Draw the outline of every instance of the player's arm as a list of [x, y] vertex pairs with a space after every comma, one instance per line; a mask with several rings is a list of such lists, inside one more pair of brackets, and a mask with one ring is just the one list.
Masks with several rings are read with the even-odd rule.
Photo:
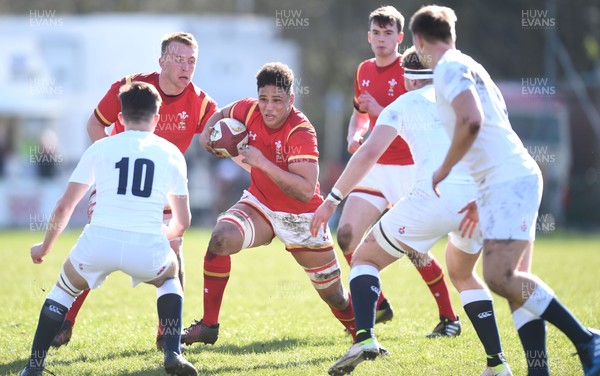
[[317, 161], [297, 162], [288, 164], [288, 172], [282, 169], [274, 163], [267, 159], [260, 150], [252, 146], [240, 151], [240, 153], [243, 157], [242, 162], [263, 171], [275, 184], [289, 196], [302, 202], [308, 202], [314, 197], [319, 171], [319, 167]]
[[57, 203], [48, 222], [47, 229], [43, 242], [34, 245], [31, 249], [31, 257], [34, 263], [38, 264], [44, 261], [43, 257], [49, 253], [55, 241], [66, 227], [75, 207], [89, 189], [89, 185], [80, 183], [69, 182], [67, 187], [64, 193]]
[[358, 97], [359, 109], [360, 111], [364, 112], [373, 117], [378, 117], [385, 107], [379, 104], [375, 98], [367, 91], [365, 91]]
[[[233, 103], [224, 107], [220, 110], [215, 112], [207, 121], [206, 125], [202, 133], [198, 135], [198, 140], [201, 146], [206, 150], [212, 154], [220, 158], [223, 158], [223, 156], [213, 149], [210, 144], [209, 137], [213, 127], [217, 124], [217, 122], [225, 118], [231, 117], [231, 108], [233, 107]], [[248, 172], [250, 172], [251, 168], [248, 164], [243, 163], [242, 161], [244, 157], [239, 155], [231, 158], [234, 162]]]
[[456, 123], [450, 147], [445, 159], [439, 169], [434, 173], [433, 182], [434, 190], [439, 193], [437, 190], [437, 184], [446, 178], [455, 164], [460, 161], [472, 146], [480, 130], [483, 119], [483, 112], [480, 100], [474, 86], [470, 86], [467, 90], [465, 90], [456, 96], [452, 102], [452, 106], [456, 116]]
[[348, 131], [347, 141], [348, 145], [348, 149], [347, 149], [350, 154], [354, 154], [358, 148], [362, 145], [363, 141], [363, 136], [368, 132], [369, 126], [369, 114], [360, 112], [358, 110], [354, 109], [349, 122]]
[[214, 149], [210, 145], [209, 137], [212, 130], [217, 123], [224, 118], [229, 117], [230, 110], [233, 104], [231, 104], [215, 112], [207, 121], [202, 133], [199, 134], [198, 139], [199, 142], [202, 147], [209, 152], [217, 156], [220, 156], [215, 153]]
[[367, 140], [350, 159], [347, 165], [335, 184], [334, 187], [341, 191], [343, 197], [347, 196], [350, 192], [367, 174], [384, 152], [389, 146], [397, 135], [397, 131], [394, 127], [382, 124], [378, 124], [372, 131], [370, 136]]
[[378, 124], [373, 130], [369, 138], [356, 152], [351, 158], [344, 170], [332, 189], [333, 195], [328, 196], [315, 212], [310, 226], [312, 235], [316, 236], [321, 226], [326, 225], [340, 203], [361, 180], [365, 177], [397, 135], [397, 131], [394, 127], [383, 124]]
[[166, 227], [165, 232], [167, 239], [171, 240], [171, 239], [183, 236], [184, 232], [191, 226], [191, 213], [189, 203], [189, 195], [182, 195], [168, 194], [167, 199], [172, 211], [172, 219]]
[[88, 121], [87, 126], [87, 131], [91, 141], [94, 142], [100, 139], [108, 136], [106, 132], [106, 126], [99, 121], [93, 112]]

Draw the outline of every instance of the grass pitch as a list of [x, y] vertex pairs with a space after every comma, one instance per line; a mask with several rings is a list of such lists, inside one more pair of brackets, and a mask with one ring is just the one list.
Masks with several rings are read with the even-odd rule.
[[[194, 344], [185, 355], [204, 375], [325, 375], [328, 368], [351, 346], [351, 340], [314, 291], [303, 271], [276, 239], [271, 245], [242, 252], [232, 258], [233, 267], [220, 318], [221, 328], [219, 340], [214, 346]], [[155, 287], [143, 284], [132, 290], [127, 275], [117, 273], [110, 276], [101, 288], [91, 293], [80, 313], [71, 343], [57, 350], [50, 350], [46, 368], [56, 375], [163, 375], [162, 354], [156, 351], [154, 343], [157, 323]], [[410, 262], [404, 259], [382, 272], [383, 290], [395, 309], [394, 321], [376, 328], [380, 342], [391, 351], [392, 356], [361, 364], [353, 375], [479, 375], [485, 367], [485, 353], [460, 304], [458, 293], [451, 287], [452, 300], [463, 324], [463, 333], [459, 338], [429, 340], [424, 337], [437, 324], [437, 308], [427, 288]], [[0, 306], [0, 375], [16, 374], [26, 363], [41, 306], [47, 293], [55, 282], [63, 260], [79, 235], [79, 230], [64, 233], [43, 265], [34, 265], [29, 258], [30, 245], [43, 239], [40, 232], [0, 232], [2, 271], [0, 278], [0, 293], [3, 302]], [[553, 288], [561, 300], [588, 326], [600, 327], [600, 292], [596, 276], [600, 265], [600, 235], [552, 234], [538, 238], [532, 270]], [[188, 232], [184, 245], [187, 281], [184, 305], [185, 326], [202, 315], [202, 262], [209, 236], [209, 231], [195, 229]], [[515, 375], [527, 374], [524, 355], [506, 303], [495, 295], [495, 307], [505, 353]], [[548, 336], [549, 362], [553, 375], [576, 375], [582, 373], [578, 358], [573, 356], [574, 348], [560, 332], [549, 325]], [[443, 242], [436, 244], [433, 254], [443, 263]], [[343, 281], [347, 285], [348, 267], [340, 256], [344, 274]]]

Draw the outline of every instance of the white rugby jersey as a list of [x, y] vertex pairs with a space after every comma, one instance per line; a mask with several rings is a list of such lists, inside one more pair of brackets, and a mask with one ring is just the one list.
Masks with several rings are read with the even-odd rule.
[[[450, 145], [450, 139], [437, 115], [435, 90], [433, 85], [428, 85], [422, 88], [408, 92], [399, 97], [382, 111], [378, 118], [376, 126], [385, 125], [395, 128], [400, 136], [406, 141], [410, 148], [416, 169], [415, 182], [418, 184], [422, 182], [431, 185], [432, 177], [443, 161]], [[473, 179], [463, 163], [458, 163], [453, 169], [445, 181], [456, 183], [473, 183]]]
[[434, 82], [437, 99], [438, 115], [452, 138], [456, 122], [456, 116], [451, 105], [454, 99], [463, 91], [474, 88], [480, 102], [484, 116], [482, 124], [474, 143], [463, 159], [473, 176], [480, 186], [506, 181], [516, 177], [540, 173], [538, 167], [509, 123], [506, 106], [501, 93], [485, 69], [470, 57], [457, 50], [449, 49], [441, 58], [434, 70]]
[[150, 132], [129, 130], [97, 141], [86, 150], [74, 171], [69, 181], [90, 185], [95, 182], [97, 195], [91, 224], [106, 227], [128, 231], [155, 234], [160, 233], [163, 220], [163, 209], [169, 193], [177, 195], [188, 195], [186, 162], [182, 154], [176, 146]]

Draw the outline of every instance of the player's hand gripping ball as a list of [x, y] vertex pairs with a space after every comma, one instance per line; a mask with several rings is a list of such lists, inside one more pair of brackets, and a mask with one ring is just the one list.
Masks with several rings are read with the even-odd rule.
[[209, 136], [210, 146], [224, 157], [234, 157], [239, 155], [239, 150], [247, 147], [248, 141], [248, 132], [244, 124], [237, 120], [232, 118], [224, 118], [215, 124]]

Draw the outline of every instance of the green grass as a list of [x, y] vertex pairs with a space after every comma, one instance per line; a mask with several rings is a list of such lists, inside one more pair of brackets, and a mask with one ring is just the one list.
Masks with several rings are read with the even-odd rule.
[[[303, 271], [277, 240], [271, 245], [233, 255], [233, 269], [222, 307], [220, 339], [214, 346], [194, 344], [185, 356], [205, 375], [324, 375], [331, 364], [349, 348], [350, 339], [312, 288]], [[143, 284], [132, 290], [127, 276], [117, 272], [98, 290], [91, 293], [80, 314], [72, 341], [68, 346], [50, 352], [46, 367], [56, 375], [163, 375], [161, 352], [156, 352], [154, 342], [157, 322], [154, 287]], [[453, 302], [463, 321], [463, 335], [454, 339], [429, 340], [424, 337], [437, 323], [437, 310], [427, 288], [408, 261], [404, 259], [382, 272], [383, 289], [394, 306], [396, 316], [392, 322], [376, 328], [380, 342], [392, 352], [392, 356], [361, 364], [354, 375], [479, 375], [485, 366], [483, 349], [460, 304], [458, 293], [451, 288]], [[0, 375], [15, 374], [26, 362], [42, 302], [55, 281], [62, 262], [79, 234], [78, 230], [63, 234], [43, 265], [34, 265], [29, 258], [29, 247], [43, 237], [40, 232], [2, 232], [0, 295], [3, 302], [0, 306]], [[597, 278], [600, 261], [600, 236], [573, 234], [555, 234], [537, 240], [533, 271], [551, 285], [561, 299], [586, 325], [600, 327], [600, 295]], [[207, 231], [193, 230], [186, 235], [185, 248], [187, 280], [184, 314], [185, 325], [202, 315], [202, 262], [209, 235]], [[520, 343], [505, 302], [495, 296], [497, 317], [506, 355], [516, 376], [526, 374], [526, 366]], [[554, 375], [581, 375], [579, 360], [572, 355], [574, 348], [562, 334], [550, 326], [548, 332], [549, 362]], [[433, 253], [443, 261], [443, 243], [438, 243]], [[343, 261], [344, 281], [346, 285], [348, 268]]]

